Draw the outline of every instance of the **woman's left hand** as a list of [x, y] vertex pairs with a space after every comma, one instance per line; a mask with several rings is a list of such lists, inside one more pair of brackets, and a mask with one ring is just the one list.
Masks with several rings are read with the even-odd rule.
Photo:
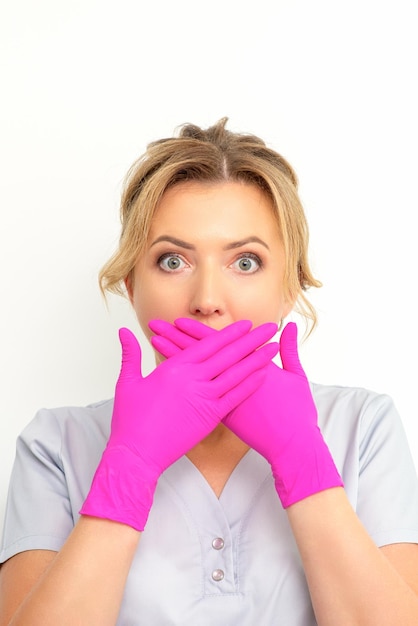
[[[318, 426], [316, 408], [308, 381], [299, 360], [297, 345], [297, 325], [289, 322], [282, 332], [280, 340], [280, 353], [282, 368], [272, 362], [267, 369], [267, 375], [261, 386], [224, 419], [223, 423], [243, 441], [265, 457], [272, 467], [277, 492], [285, 508], [313, 494], [333, 487], [342, 486], [342, 481]], [[196, 320], [182, 317], [173, 325], [160, 320], [151, 321], [150, 327], [156, 334], [151, 340], [154, 347], [164, 356], [169, 358], [192, 343], [216, 331]]]

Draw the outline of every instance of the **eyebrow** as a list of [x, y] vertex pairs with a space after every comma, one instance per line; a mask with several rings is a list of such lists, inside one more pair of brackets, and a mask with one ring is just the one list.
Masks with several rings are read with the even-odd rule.
[[[250, 236], [243, 239], [226, 244], [223, 249], [228, 250], [235, 249], [243, 246], [249, 243], [258, 243], [262, 245], [267, 249], [270, 250], [269, 246], [263, 240], [256, 236]], [[168, 242], [180, 247], [191, 250], [195, 250], [195, 246], [183, 240], [167, 235], [162, 235], [152, 242], [151, 247], [155, 245], [160, 242]]]

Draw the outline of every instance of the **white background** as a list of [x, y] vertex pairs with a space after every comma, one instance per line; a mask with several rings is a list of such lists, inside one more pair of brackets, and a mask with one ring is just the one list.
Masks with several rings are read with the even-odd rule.
[[[300, 190], [311, 227], [311, 262], [324, 287], [311, 295], [321, 317], [318, 329], [301, 349], [307, 375], [315, 382], [365, 386], [392, 395], [402, 416], [416, 463], [418, 459], [417, 393], [416, 250], [418, 112], [417, 81], [418, 38], [414, 2], [375, 0], [292, 0], [223, 2], [104, 0], [15, 0], [1, 3], [0, 252], [1, 283], [0, 366], [1, 396], [0, 425], [0, 520], [3, 513], [17, 435], [39, 407], [88, 403], [112, 396], [119, 365], [118, 327], [124, 324], [139, 332], [127, 302], [112, 297], [107, 310], [97, 288], [97, 271], [115, 248], [119, 232], [118, 202], [123, 174], [149, 141], [169, 135], [184, 121], [206, 126], [227, 115], [230, 129], [258, 134], [290, 160], [300, 177]], [[149, 350], [145, 369], [153, 367]]]

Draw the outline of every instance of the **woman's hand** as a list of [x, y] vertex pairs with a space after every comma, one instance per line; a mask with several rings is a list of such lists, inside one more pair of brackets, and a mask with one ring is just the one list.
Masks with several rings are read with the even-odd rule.
[[94, 478], [91, 489], [81, 510], [81, 514], [104, 518], [125, 523], [138, 530], [143, 530], [148, 516], [158, 478], [164, 470], [209, 434], [227, 414], [259, 387], [265, 375], [266, 366], [277, 353], [279, 344], [265, 344], [277, 331], [277, 324], [267, 323], [251, 331], [251, 322], [241, 321], [230, 325], [215, 335], [198, 342], [160, 365], [145, 378], [141, 373], [141, 349], [135, 337], [128, 329], [121, 329], [119, 334], [122, 346], [122, 367], [116, 387], [110, 437]]
[[[280, 342], [280, 355], [283, 367], [270, 363], [264, 382], [251, 396], [229, 413], [223, 421], [238, 437], [265, 457], [271, 464], [277, 492], [285, 508], [315, 493], [333, 487], [342, 486], [342, 482], [317, 423], [317, 412], [308, 381], [299, 360], [297, 346], [297, 325], [289, 322], [282, 332]], [[198, 339], [202, 341], [217, 332], [195, 320], [184, 318], [176, 321], [174, 326], [160, 320], [151, 323], [149, 327], [160, 335], [152, 338], [152, 343], [164, 356], [174, 358], [176, 353]]]

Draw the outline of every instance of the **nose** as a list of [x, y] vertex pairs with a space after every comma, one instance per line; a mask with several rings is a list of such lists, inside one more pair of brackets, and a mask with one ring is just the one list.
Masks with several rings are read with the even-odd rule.
[[197, 316], [208, 316], [215, 315], [219, 316], [224, 314], [226, 309], [225, 304], [225, 297], [222, 278], [213, 268], [208, 268], [197, 273], [195, 277], [193, 288], [193, 292], [190, 301], [190, 314]]

